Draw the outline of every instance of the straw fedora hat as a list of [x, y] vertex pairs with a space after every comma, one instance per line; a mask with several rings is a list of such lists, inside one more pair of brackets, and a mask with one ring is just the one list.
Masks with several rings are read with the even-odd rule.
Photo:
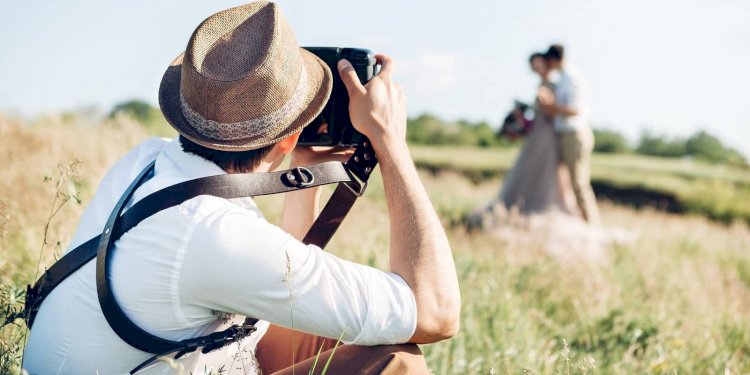
[[222, 11], [209, 17], [200, 24], [192, 35], [185, 51], [172, 62], [163, 77], [159, 91], [160, 107], [168, 122], [182, 135], [194, 142], [209, 148], [226, 151], [243, 151], [256, 149], [273, 144], [293, 134], [311, 122], [321, 112], [329, 98], [332, 87], [332, 73], [326, 64], [313, 54], [299, 47], [292, 31], [277, 5], [271, 2], [259, 1]]

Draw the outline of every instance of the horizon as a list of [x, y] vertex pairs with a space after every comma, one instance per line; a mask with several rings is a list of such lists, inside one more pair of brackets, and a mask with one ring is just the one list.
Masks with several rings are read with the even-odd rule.
[[[486, 1], [471, 1], [456, 8], [445, 2], [416, 1], [404, 4], [389, 0], [366, 12], [374, 27], [362, 27], [363, 6], [339, 0], [326, 0], [312, 4], [297, 0], [278, 0], [301, 45], [329, 45], [365, 47], [390, 54], [397, 63], [396, 79], [403, 85], [410, 101], [410, 117], [428, 112], [448, 121], [486, 121], [496, 127], [515, 99], [530, 100], [538, 80], [527, 67], [526, 56], [555, 42], [564, 44], [571, 61], [587, 77], [592, 89], [592, 127], [616, 130], [635, 143], [643, 130], [674, 138], [683, 138], [704, 129], [750, 159], [750, 120], [750, 108], [744, 104], [744, 87], [750, 87], [750, 76], [740, 74], [750, 63], [750, 28], [742, 16], [750, 13], [750, 4], [740, 1], [671, 0], [653, 4], [644, 0], [621, 4], [613, 0], [602, 1], [560, 2], [545, 0], [533, 3], [502, 4]], [[96, 105], [106, 112], [119, 102], [140, 98], [155, 106], [158, 83], [170, 60], [182, 50], [195, 27], [210, 14], [244, 2], [185, 3], [174, 0], [153, 4], [142, 0], [124, 4], [102, 4], [89, 0], [68, 4], [12, 4], [0, 0], [0, 43], [5, 49], [0, 60], [0, 70], [9, 72], [0, 83], [0, 113], [17, 113], [26, 118]]]
[[[150, 102], [141, 98], [133, 98], [121, 102], [115, 103], [112, 108], [103, 108], [97, 105], [82, 106], [65, 110], [50, 112], [42, 112], [32, 115], [28, 115], [11, 111], [3, 114], [12, 119], [20, 119], [27, 122], [34, 122], [42, 120], [47, 116], [59, 116], [69, 114], [74, 114], [87, 120], [102, 121], [110, 116], [115, 106], [132, 101], [144, 102], [160, 112], [159, 105]], [[598, 127], [594, 125], [592, 128], [595, 132], [603, 130], [605, 131], [612, 130], [624, 136], [628, 147], [630, 147], [629, 152], [637, 153], [636, 151], [642, 135], [647, 134], [650, 136], [655, 136], [660, 137], [666, 141], [674, 141], [683, 142], [688, 140], [688, 138], [701, 132], [705, 132], [712, 136], [717, 135], [706, 129], [698, 129], [693, 133], [682, 136], [676, 136], [664, 133], [649, 133], [649, 129], [644, 129], [640, 135], [634, 139], [629, 138], [618, 129], [602, 127]], [[452, 119], [446, 119], [434, 114], [430, 112], [423, 112], [421, 113], [409, 114], [408, 121], [416, 120], [422, 116], [431, 116], [446, 124], [457, 124], [461, 122], [467, 122], [471, 125], [477, 125], [487, 121], [481, 120], [470, 120], [462, 118]], [[723, 139], [719, 137], [719, 139], [724, 146], [741, 153], [746, 162], [750, 162], [750, 157], [739, 150], [732, 147]], [[690, 156], [674, 156], [650, 155], [650, 156], [662, 158], [677, 158], [679, 159], [690, 158]], [[493, 129], [499, 130], [501, 124], [496, 124], [488, 123]], [[439, 145], [442, 146], [455, 147], [448, 145]], [[163, 121], [167, 121], [165, 117]]]

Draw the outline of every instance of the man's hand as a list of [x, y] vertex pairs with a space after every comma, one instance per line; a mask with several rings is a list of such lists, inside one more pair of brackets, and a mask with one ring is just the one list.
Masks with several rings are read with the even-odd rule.
[[[319, 214], [320, 208], [321, 186], [318, 186], [285, 194], [285, 202], [279, 226], [297, 239], [302, 240]], [[302, 146], [296, 146], [292, 153], [290, 166], [291, 168], [316, 164], [329, 161], [339, 161], [343, 162], [349, 159], [353, 153], [353, 149], [336, 147]]]
[[537, 99], [540, 105], [545, 106], [551, 106], [555, 104], [555, 95], [553, 91], [547, 87], [543, 86], [538, 89]]
[[331, 161], [338, 161], [345, 162], [350, 158], [354, 151], [352, 148], [316, 146], [296, 146], [291, 155], [291, 160], [290, 167], [308, 166], [311, 165]]
[[542, 86], [538, 91], [537, 98], [542, 110], [547, 116], [552, 117], [557, 115], [570, 116], [574, 116], [578, 114], [578, 110], [576, 108], [563, 106], [558, 104], [554, 93], [550, 88]]
[[343, 59], [338, 66], [342, 80], [347, 88], [350, 99], [349, 111], [354, 127], [370, 139], [380, 162], [390, 224], [390, 269], [407, 283], [414, 294], [417, 310], [417, 327], [410, 341], [416, 343], [430, 343], [453, 337], [459, 328], [460, 295], [455, 267], [450, 247], [445, 232], [421, 182], [405, 141], [407, 115], [406, 108], [406, 99], [399, 85], [391, 81], [394, 68], [392, 60], [384, 55], [376, 55], [382, 67], [381, 72], [363, 87], [351, 65]]
[[539, 88], [537, 95], [537, 100], [540, 106], [543, 113], [548, 117], [553, 117], [558, 114], [557, 109], [556, 100], [554, 92], [550, 88], [543, 86]]
[[393, 61], [385, 55], [375, 55], [381, 66], [380, 73], [369, 81], [366, 85], [362, 85], [352, 65], [346, 60], [339, 61], [338, 66], [341, 78], [348, 91], [350, 100], [349, 109], [350, 117], [355, 128], [371, 140], [376, 153], [380, 153], [381, 149], [392, 142], [405, 143], [407, 113], [406, 98], [400, 86], [392, 81], [392, 76], [394, 69]]

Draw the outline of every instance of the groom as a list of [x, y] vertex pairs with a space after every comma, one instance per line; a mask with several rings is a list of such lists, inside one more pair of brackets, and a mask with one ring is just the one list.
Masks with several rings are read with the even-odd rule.
[[559, 158], [568, 168], [577, 203], [584, 219], [592, 224], [599, 221], [599, 215], [595, 197], [590, 182], [590, 159], [594, 143], [593, 133], [588, 123], [588, 108], [586, 98], [585, 88], [580, 78], [566, 69], [564, 57], [564, 49], [562, 45], [551, 45], [545, 55], [550, 68], [559, 72], [559, 77], [553, 93], [550, 89], [540, 91], [539, 102], [547, 115], [554, 118], [554, 126], [558, 136], [558, 142]]

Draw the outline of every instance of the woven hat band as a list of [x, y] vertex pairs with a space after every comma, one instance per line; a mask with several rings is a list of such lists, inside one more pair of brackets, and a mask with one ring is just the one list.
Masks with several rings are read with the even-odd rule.
[[231, 123], [224, 123], [206, 118], [190, 107], [180, 91], [180, 103], [182, 112], [186, 119], [200, 134], [213, 139], [223, 141], [229, 141], [262, 135], [291, 117], [301, 114], [305, 108], [305, 99], [308, 92], [308, 75], [304, 65], [301, 65], [299, 83], [289, 100], [277, 109], [263, 116], [249, 120]]

